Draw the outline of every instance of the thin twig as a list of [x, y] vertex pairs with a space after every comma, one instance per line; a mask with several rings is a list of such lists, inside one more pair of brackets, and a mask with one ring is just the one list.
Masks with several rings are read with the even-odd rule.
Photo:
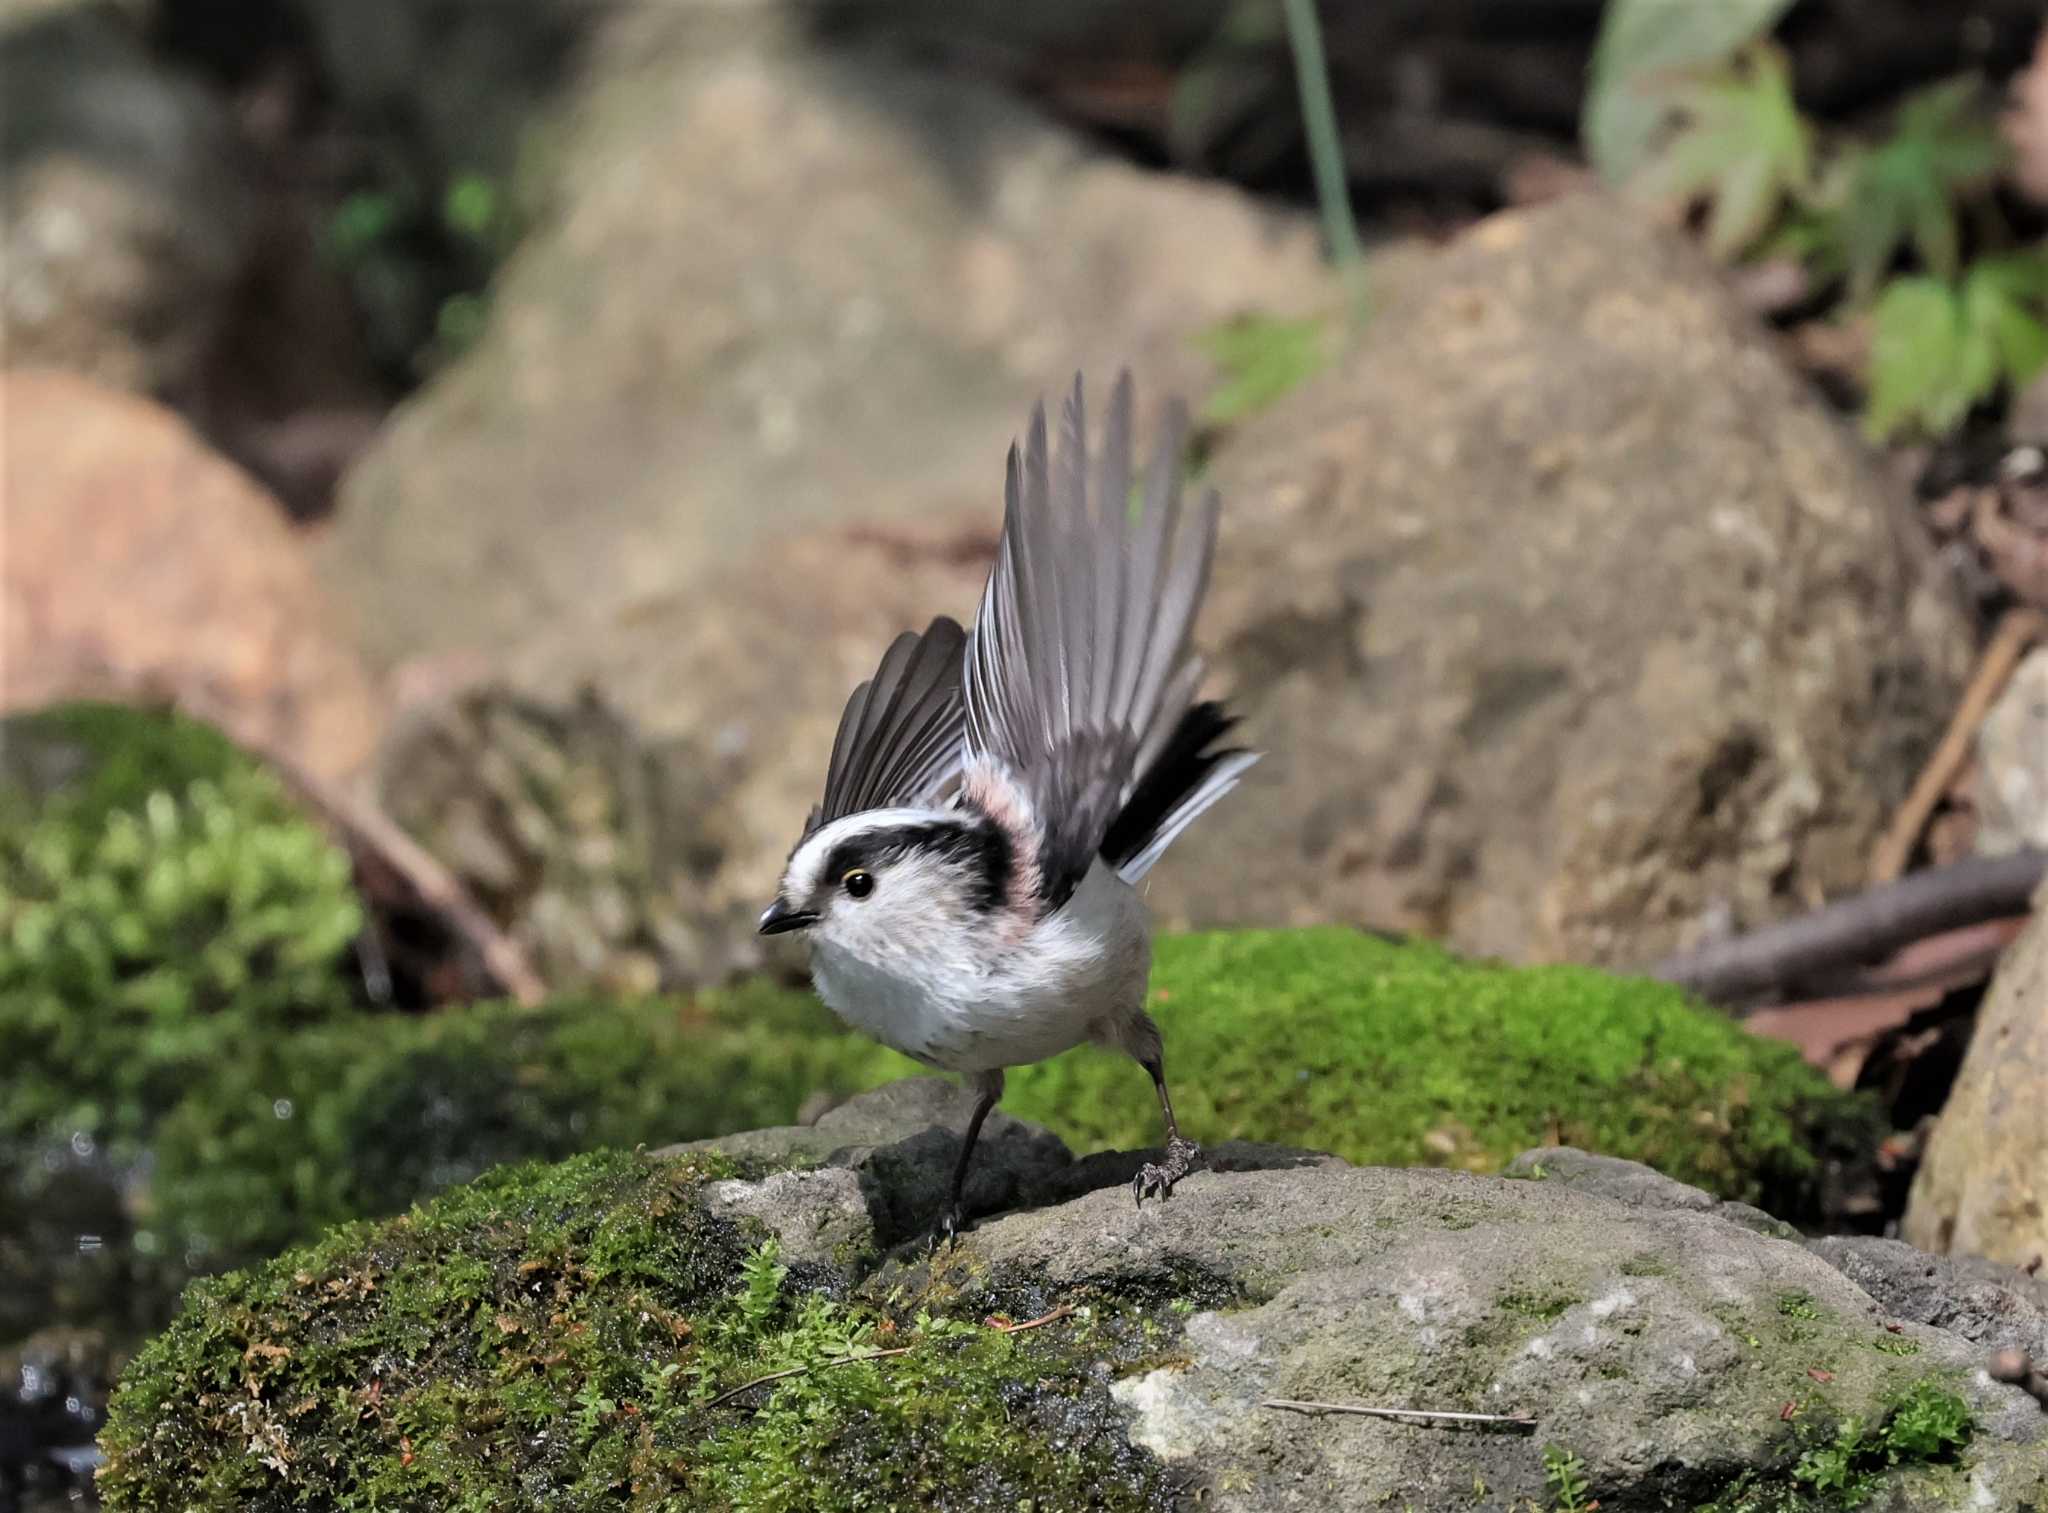
[[755, 1387], [771, 1382], [805, 1374], [814, 1370], [905, 1355], [915, 1346], [904, 1346], [835, 1358], [827, 1361], [796, 1366], [759, 1376], [714, 1397], [706, 1406], [713, 1408]]
[[986, 1327], [1009, 1334], [1038, 1328], [1071, 1315], [1074, 1309], [1069, 1305], [1062, 1305], [1039, 1317], [1020, 1323], [998, 1321], [992, 1317], [984, 1321]]
[[1263, 1407], [1312, 1414], [1342, 1414], [1428, 1421], [1461, 1422], [1508, 1425], [1519, 1428], [1533, 1428], [1537, 1426], [1536, 1418], [1522, 1415], [1420, 1410], [1353, 1404], [1279, 1399], [1263, 1401]]
[[1930, 816], [1968, 758], [1974, 735], [2023, 654], [2032, 643], [2048, 636], [2048, 619], [2030, 609], [2015, 609], [2004, 616], [1982, 655], [1942, 737], [1873, 854], [1869, 873], [1872, 884], [1888, 883], [1903, 874]]
[[1823, 974], [1887, 957], [1903, 946], [1937, 933], [2029, 911], [2031, 895], [2048, 872], [2048, 851], [2033, 849], [1997, 857], [1975, 857], [1943, 867], [1922, 870], [1809, 913], [1674, 957], [1650, 969], [1647, 975], [1680, 985], [1712, 1001], [1735, 1001], [1781, 990]]

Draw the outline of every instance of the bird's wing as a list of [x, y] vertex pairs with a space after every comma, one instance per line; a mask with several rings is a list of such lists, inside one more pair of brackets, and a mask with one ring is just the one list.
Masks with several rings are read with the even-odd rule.
[[835, 819], [873, 808], [933, 803], [958, 774], [963, 760], [964, 713], [961, 688], [965, 633], [957, 621], [944, 616], [934, 619], [923, 633], [904, 632], [889, 646], [874, 677], [856, 687], [843, 712], [830, 759], [822, 803], [812, 811], [804, 835]]
[[1090, 473], [1081, 382], [1078, 377], [1062, 412], [1058, 451], [1050, 451], [1043, 404], [1036, 409], [1024, 446], [1009, 453], [1005, 518], [998, 554], [966, 648], [965, 695], [968, 752], [997, 762], [1028, 797], [1039, 838], [1038, 868], [1045, 907], [1058, 908], [1084, 876], [1148, 763], [1166, 745], [1191, 705], [1201, 667], [1188, 652], [1189, 633], [1209, 576], [1219, 505], [1213, 490], [1184, 508], [1177, 466], [1187, 415], [1175, 404], [1135, 499], [1131, 467], [1132, 389], [1125, 373], [1111, 396], [1104, 446]]

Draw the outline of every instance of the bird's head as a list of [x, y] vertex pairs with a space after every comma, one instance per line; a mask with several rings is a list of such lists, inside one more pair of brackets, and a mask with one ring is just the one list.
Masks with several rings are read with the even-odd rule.
[[873, 963], [935, 947], [967, 928], [983, 925], [1004, 900], [1010, 863], [1009, 845], [997, 829], [981, 817], [962, 811], [908, 808], [869, 811], [835, 820], [808, 835], [790, 856], [776, 897], [759, 919], [761, 934], [806, 931], [815, 945], [828, 945]]

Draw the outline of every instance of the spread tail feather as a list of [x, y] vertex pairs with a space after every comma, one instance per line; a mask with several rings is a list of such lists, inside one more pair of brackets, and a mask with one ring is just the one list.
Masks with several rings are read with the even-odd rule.
[[1126, 883], [1135, 883], [1145, 875], [1185, 827], [1232, 788], [1260, 754], [1238, 748], [1210, 749], [1237, 723], [1220, 702], [1206, 701], [1189, 706], [1131, 792], [1105, 838], [1100, 853]]

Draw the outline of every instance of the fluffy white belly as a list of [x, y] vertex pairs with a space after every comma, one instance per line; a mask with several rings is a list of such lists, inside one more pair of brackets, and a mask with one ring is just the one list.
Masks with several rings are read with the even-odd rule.
[[1098, 861], [1065, 907], [1014, 944], [1003, 944], [984, 927], [970, 934], [953, 930], [877, 957], [863, 957], [821, 940], [812, 953], [813, 976], [820, 996], [842, 1019], [888, 1046], [946, 1071], [980, 1072], [1045, 1060], [1087, 1040], [1102, 1021], [1126, 1018], [1141, 1007], [1149, 971], [1149, 922], [1136, 892]]

